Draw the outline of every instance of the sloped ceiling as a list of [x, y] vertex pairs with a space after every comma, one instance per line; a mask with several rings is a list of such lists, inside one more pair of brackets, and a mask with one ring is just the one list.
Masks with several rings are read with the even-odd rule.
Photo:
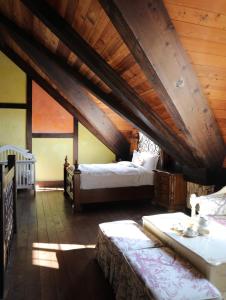
[[[103, 111], [120, 133], [129, 140], [135, 127], [141, 130], [151, 137], [164, 149], [176, 159], [182, 163], [192, 167], [204, 167], [213, 168], [222, 166], [225, 154], [226, 130], [226, 59], [225, 55], [226, 41], [226, 6], [223, 0], [210, 1], [180, 0], [165, 0], [164, 3], [171, 19], [167, 20], [168, 23], [172, 21], [183, 47], [180, 51], [184, 48], [195, 71], [191, 75], [198, 79], [201, 85], [202, 101], [207, 101], [207, 107], [203, 106], [210, 116], [205, 120], [200, 111], [200, 99], [196, 99], [197, 105], [193, 105], [191, 114], [186, 109], [191, 105], [189, 97], [186, 101], [183, 110], [172, 111], [159, 90], [151, 81], [140, 62], [128, 47], [125, 38], [112, 17], [111, 21], [104, 10], [107, 4], [118, 5], [121, 1], [100, 1], [94, 0], [64, 1], [50, 0], [45, 2], [41, 0], [39, 10], [44, 12], [36, 18], [39, 1], [35, 1], [37, 7], [32, 5], [33, 1], [7, 0], [0, 2], [0, 12], [37, 41], [50, 52], [66, 63], [76, 72], [81, 74], [100, 90], [104, 93], [102, 99], [98, 98], [92, 93], [91, 98], [97, 107]], [[1, 22], [1, 28], [2, 48], [8, 47], [17, 54], [43, 78], [62, 95], [67, 99], [67, 96], [43, 70], [15, 40], [5, 22]], [[70, 42], [65, 40], [67, 36], [67, 26], [62, 26], [60, 33], [55, 22], [56, 32], [47, 21], [51, 22], [51, 18], [45, 21], [45, 11], [52, 16], [54, 21], [55, 14], [62, 17], [62, 21], [67, 22], [80, 37], [85, 41], [92, 51], [86, 51], [86, 53], [79, 53], [79, 49], [72, 49]], [[174, 81], [166, 87], [160, 75], [160, 80], [167, 92], [175, 89]], [[135, 15], [129, 20], [123, 14], [123, 19], [133, 29]], [[164, 73], [164, 66], [159, 56], [160, 63], [155, 63], [159, 69], [155, 73]], [[118, 6], [122, 13], [129, 1], [122, 0], [122, 7]], [[97, 64], [93, 66], [92, 62], [95, 57], [95, 51], [98, 55]], [[161, 32], [155, 32], [156, 36], [152, 37], [152, 44]], [[155, 6], [159, 1], [148, 1]], [[53, 12], [47, 8], [46, 3], [52, 7]], [[143, 37], [148, 40], [148, 30]], [[194, 122], [198, 124], [195, 131]], [[71, 41], [75, 37], [71, 33]], [[163, 10], [159, 9], [160, 16]], [[141, 1], [145, 5], [146, 1]], [[172, 96], [170, 100], [174, 101]], [[135, 31], [131, 32], [135, 35]]]

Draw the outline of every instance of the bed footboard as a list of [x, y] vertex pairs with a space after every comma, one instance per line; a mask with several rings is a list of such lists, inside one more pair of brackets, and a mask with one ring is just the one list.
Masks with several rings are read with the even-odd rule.
[[67, 157], [65, 158], [64, 169], [64, 194], [67, 199], [68, 197], [71, 202], [72, 202], [72, 206], [73, 212], [82, 210], [81, 209], [80, 196], [80, 176], [81, 172], [78, 168], [77, 160], [76, 162], [75, 160], [74, 169], [70, 168]]

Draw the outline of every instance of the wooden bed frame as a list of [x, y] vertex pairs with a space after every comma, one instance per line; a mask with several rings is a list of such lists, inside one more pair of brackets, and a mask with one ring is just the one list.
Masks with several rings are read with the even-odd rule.
[[71, 170], [66, 156], [64, 166], [64, 194], [66, 198], [71, 199], [73, 211], [81, 211], [81, 204], [96, 203], [110, 202], [121, 201], [132, 201], [139, 200], [152, 199], [154, 194], [154, 186], [149, 185], [130, 187], [92, 189], [86, 190], [80, 189], [80, 176], [81, 172], [78, 168], [77, 162], [75, 162], [74, 171]]
[[17, 195], [16, 180], [16, 159], [15, 155], [9, 155], [7, 162], [7, 167], [3, 165], [0, 165], [0, 298], [2, 299], [4, 295], [4, 278], [12, 242], [13, 236], [16, 232], [17, 228], [16, 215], [16, 199]]

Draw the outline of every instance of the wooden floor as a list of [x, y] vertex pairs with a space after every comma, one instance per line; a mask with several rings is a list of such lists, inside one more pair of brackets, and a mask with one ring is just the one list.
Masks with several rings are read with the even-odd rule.
[[35, 199], [32, 192], [21, 192], [18, 196], [18, 231], [13, 244], [7, 275], [7, 279], [4, 299], [9, 300], [69, 300], [73, 299], [80, 300], [93, 300], [114, 299], [112, 291], [95, 260], [95, 246], [97, 235], [98, 223], [124, 219], [131, 219], [140, 222], [142, 216], [159, 212], [146, 202], [142, 202], [138, 204], [125, 203], [111, 204], [105, 204], [85, 207], [84, 212], [73, 216], [69, 202], [65, 202], [62, 191], [37, 192]]

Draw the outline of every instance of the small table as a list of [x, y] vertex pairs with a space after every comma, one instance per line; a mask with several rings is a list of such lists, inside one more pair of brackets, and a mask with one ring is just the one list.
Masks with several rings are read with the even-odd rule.
[[219, 224], [211, 220], [209, 227], [210, 232], [207, 236], [186, 237], [172, 229], [179, 224], [188, 224], [192, 219], [183, 213], [170, 213], [143, 217], [143, 226], [156, 235], [164, 242], [181, 255], [186, 258], [202, 272], [221, 292], [224, 298], [226, 299], [226, 227]]

